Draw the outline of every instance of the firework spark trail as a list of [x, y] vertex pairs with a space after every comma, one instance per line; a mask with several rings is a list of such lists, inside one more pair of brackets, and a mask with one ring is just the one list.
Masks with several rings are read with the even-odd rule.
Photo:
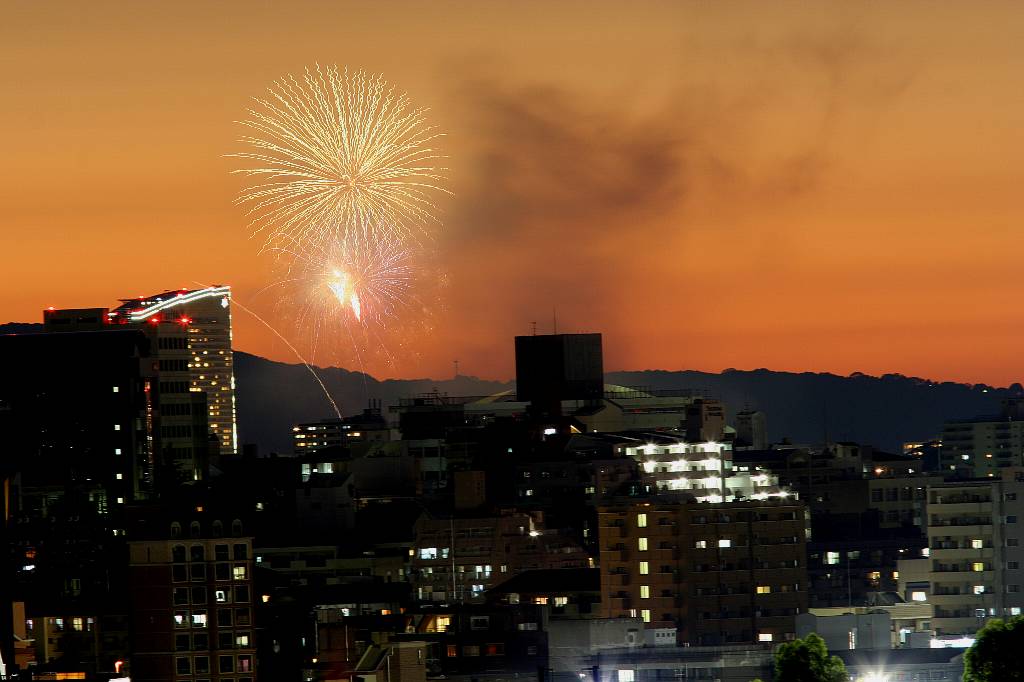
[[[232, 296], [231, 299], [232, 304], [236, 305], [242, 310], [250, 315], [262, 324], [280, 339], [288, 347], [311, 374], [323, 392], [332, 409], [338, 418], [342, 418], [341, 412], [336, 402], [324, 383], [312, 366], [292, 344], [273, 326], [252, 310], [238, 301], [236, 297]], [[205, 288], [209, 286], [198, 282], [195, 283]]]
[[382, 77], [317, 65], [313, 71], [307, 69], [301, 81], [290, 75], [275, 82], [267, 98], [257, 99], [257, 107], [249, 110], [249, 119], [239, 122], [253, 132], [240, 140], [252, 149], [231, 156], [252, 162], [252, 166], [233, 171], [258, 180], [242, 190], [237, 203], [248, 204], [253, 234], [264, 233], [264, 250], [279, 247], [323, 248], [334, 242], [350, 247], [363, 246], [382, 236], [417, 242], [429, 236], [428, 228], [437, 222], [433, 193], [449, 193], [441, 187], [444, 169], [435, 165], [444, 156], [432, 145], [443, 135], [425, 123], [425, 109], [413, 108], [407, 95], [396, 93]]

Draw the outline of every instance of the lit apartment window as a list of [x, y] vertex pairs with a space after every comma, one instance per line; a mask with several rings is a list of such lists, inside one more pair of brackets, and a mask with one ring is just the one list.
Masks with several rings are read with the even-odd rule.
[[121, 473], [116, 473], [115, 477], [117, 481], [118, 480], [123, 480], [123, 474]]
[[117, 386], [113, 386], [112, 388], [114, 393], [118, 393], [119, 391], [119, 387]]
[[971, 542], [971, 547], [974, 549], [979, 549], [983, 548], [983, 540], [981, 539], [972, 539]]
[[121, 425], [119, 424], [115, 424], [114, 426], [114, 430], [116, 431], [120, 431], [121, 429]]
[[972, 570], [975, 572], [981, 572], [985, 570], [985, 566], [983, 562], [972, 562]]
[[638, 513], [637, 516], [636, 524], [638, 528], [643, 528], [647, 527], [647, 517], [646, 513]]
[[727, 539], [718, 539], [718, 548], [730, 548], [732, 545], [731, 540]]
[[911, 601], [918, 602], [924, 602], [928, 599], [925, 591], [912, 591], [910, 597], [911, 595]]
[[756, 589], [757, 594], [767, 594], [771, 593], [771, 586], [767, 585], [759, 585]]
[[124, 502], [124, 498], [122, 497], [118, 497], [116, 498], [117, 504], [123, 504]]
[[695, 548], [700, 549], [705, 549], [707, 546], [707, 542], [704, 540], [699, 540], [695, 542]]
[[122, 452], [121, 448], [115, 448], [114, 450], [114, 454], [117, 455], [121, 455], [122, 453]]
[[773, 633], [759, 633], [758, 638], [758, 642], [773, 642]]
[[825, 563], [830, 565], [834, 565], [839, 563], [840, 554], [836, 551], [827, 551], [826, 554], [826, 559]]
[[644, 575], [649, 575], [649, 562], [645, 561], [641, 561], [639, 564], [639, 574]]
[[977, 595], [984, 594], [986, 590], [984, 585], [974, 585], [972, 590], [973, 594]]
[[651, 623], [651, 613], [650, 609], [642, 609], [641, 612], [641, 617], [644, 623]]
[[617, 671], [617, 676], [618, 682], [634, 682], [635, 678], [633, 669], [621, 669]]
[[648, 537], [639, 537], [638, 540], [638, 551], [648, 551]]
[[650, 587], [647, 585], [640, 585], [640, 599], [650, 599]]

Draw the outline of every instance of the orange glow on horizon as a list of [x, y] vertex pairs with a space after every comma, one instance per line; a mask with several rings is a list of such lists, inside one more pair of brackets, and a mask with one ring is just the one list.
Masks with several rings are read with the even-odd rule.
[[[397, 362], [356, 367], [379, 377], [449, 377], [456, 357], [462, 374], [505, 380], [513, 374], [512, 336], [541, 330], [603, 332], [606, 369], [754, 369], [908, 374], [936, 379], [1005, 385], [1021, 380], [1017, 366], [1024, 319], [1012, 306], [1022, 290], [1016, 257], [1024, 247], [1024, 207], [1018, 199], [1024, 152], [1024, 101], [1017, 95], [1024, 54], [1017, 32], [1024, 11], [1019, 4], [967, 2], [808, 6], [757, 2], [654, 2], [641, 11], [620, 2], [378, 4], [359, 2], [327, 5], [300, 0], [293, 3], [189, 2], [133, 8], [117, 2], [12, 5], [0, 27], [1, 86], [8, 97], [0, 121], [7, 134], [0, 183], [5, 228], [0, 233], [0, 320], [35, 322], [44, 308], [111, 307], [122, 297], [217, 281], [230, 285], [237, 301], [274, 323], [289, 341], [302, 333], [275, 309], [270, 258], [258, 255], [244, 208], [233, 203], [245, 179], [230, 174], [245, 112], [276, 78], [319, 61], [382, 74], [448, 134], [443, 143], [451, 196], [437, 199], [444, 234], [435, 247], [447, 274], [442, 306], [428, 331], [406, 340]], [[286, 345], [236, 305], [232, 309], [237, 349], [295, 363]]]

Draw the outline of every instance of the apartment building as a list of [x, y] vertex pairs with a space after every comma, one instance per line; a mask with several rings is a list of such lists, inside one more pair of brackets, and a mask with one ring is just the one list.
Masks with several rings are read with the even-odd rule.
[[681, 644], [712, 645], [783, 641], [795, 637], [795, 616], [807, 608], [806, 544], [808, 539], [808, 521], [804, 504], [777, 499], [759, 501], [704, 504], [680, 499], [650, 499], [599, 510], [599, 538], [603, 616], [640, 618], [649, 629], [674, 628]]

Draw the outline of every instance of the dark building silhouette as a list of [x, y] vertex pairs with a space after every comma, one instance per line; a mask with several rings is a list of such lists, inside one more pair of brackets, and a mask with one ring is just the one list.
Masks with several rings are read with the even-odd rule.
[[590, 334], [567, 334], [520, 336], [515, 338], [516, 382], [518, 400], [532, 402], [535, 408], [556, 413], [562, 400], [599, 400], [603, 397], [604, 385], [601, 334]]

